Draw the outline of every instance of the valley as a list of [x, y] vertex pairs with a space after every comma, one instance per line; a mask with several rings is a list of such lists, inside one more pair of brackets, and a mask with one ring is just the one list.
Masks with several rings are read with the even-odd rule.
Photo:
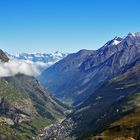
[[[140, 109], [140, 39], [140, 33], [129, 33], [126, 37], [122, 38], [118, 37], [109, 41], [98, 50], [81, 50], [76, 53], [72, 53], [47, 68], [37, 77], [32, 76], [19, 72], [12, 74], [11, 70], [8, 76], [1, 76], [0, 79], [0, 139], [5, 140], [28, 140], [32, 139], [41, 140], [124, 140], [130, 139], [139, 140], [140, 136], [140, 121], [139, 117]], [[1, 49], [0, 52], [1, 66], [7, 66], [11, 58], [6, 55]], [[3, 67], [0, 68], [1, 72]]]

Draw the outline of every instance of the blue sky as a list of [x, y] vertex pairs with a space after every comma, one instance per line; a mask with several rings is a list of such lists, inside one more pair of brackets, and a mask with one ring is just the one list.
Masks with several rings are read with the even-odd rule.
[[75, 52], [81, 49], [90, 49], [94, 50], [99, 48], [109, 40], [116, 36], [120, 36], [122, 37], [126, 35], [130, 32], [135, 32], [140, 31], [140, 0], [0, 0], [0, 48], [13, 54], [23, 52], [34, 52], [38, 51], [43, 52], [52, 52], [56, 51], [69, 52]]

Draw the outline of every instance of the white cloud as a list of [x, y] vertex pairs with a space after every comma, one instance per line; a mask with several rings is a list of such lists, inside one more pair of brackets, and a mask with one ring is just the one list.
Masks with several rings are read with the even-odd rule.
[[0, 62], [0, 77], [4, 77], [13, 76], [17, 74], [24, 74], [30, 76], [38, 76], [41, 72], [44, 69], [51, 65], [52, 64], [48, 64], [40, 62], [34, 62], [26, 60], [17, 60], [13, 59], [15, 60], [9, 60], [9, 62], [4, 63]]

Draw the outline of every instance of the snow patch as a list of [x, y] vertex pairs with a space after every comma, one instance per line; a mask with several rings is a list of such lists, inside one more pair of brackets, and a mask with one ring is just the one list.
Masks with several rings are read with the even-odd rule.
[[121, 41], [115, 40], [114, 39], [112, 45], [118, 45], [120, 42]]

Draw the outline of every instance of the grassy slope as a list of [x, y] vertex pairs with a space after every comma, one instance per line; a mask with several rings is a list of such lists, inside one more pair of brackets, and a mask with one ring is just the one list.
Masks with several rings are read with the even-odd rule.
[[[24, 102], [27, 98], [27, 96], [23, 93], [20, 92], [11, 85], [7, 83], [4, 79], [0, 79], [0, 97], [4, 98], [5, 101], [8, 106], [11, 106], [12, 109], [12, 104], [15, 102], [19, 102], [23, 104], [24, 106]], [[1, 123], [0, 130], [0, 139], [9, 140], [14, 140], [19, 139], [23, 140], [28, 139], [29, 135], [30, 137], [31, 132], [29, 132], [31, 130], [28, 130], [28, 133], [27, 132], [21, 133], [23, 132], [19, 129], [22, 128], [19, 124], [18, 129], [14, 128], [14, 127], [7, 124]], [[0, 118], [1, 117], [5, 117], [9, 118], [10, 117], [6, 114], [9, 112], [1, 112]], [[24, 128], [25, 132], [27, 130], [29, 126], [26, 125], [26, 128]]]
[[139, 140], [140, 138], [140, 109], [135, 110], [133, 113], [132, 113], [126, 116], [111, 124], [109, 128], [102, 133], [102, 134], [104, 138], [104, 140], [107, 140], [117, 138], [123, 137], [126, 138], [131, 137], [137, 139], [135, 140]]
[[[75, 110], [75, 116], [77, 116], [73, 119], [77, 119], [83, 123], [79, 123], [78, 127], [78, 131], [75, 131], [77, 135], [81, 134], [81, 137], [86, 137], [92, 133], [94, 135], [106, 129], [114, 122], [121, 119], [125, 116], [126, 116], [135, 111], [135, 109], [139, 110], [140, 94], [140, 65], [137, 65], [123, 74], [113, 79], [105, 84], [92, 95], [76, 112]], [[135, 125], [137, 125], [140, 120], [138, 117], [137, 123], [133, 122], [131, 123], [134, 124], [134, 128], [135, 130]], [[124, 127], [120, 133], [125, 135], [125, 131]], [[108, 134], [111, 140], [111, 134], [115, 135], [110, 130], [110, 135]], [[86, 135], [83, 135], [82, 131], [84, 131]], [[103, 132], [106, 136], [107, 132], [107, 131]], [[134, 112], [134, 119], [138, 115], [135, 116]], [[118, 134], [116, 131], [116, 133], [119, 137], [119, 132]], [[124, 136], [122, 135], [120, 135], [120, 136]], [[87, 118], [89, 119], [84, 119]]]
[[[125, 116], [117, 120], [112, 123], [106, 128], [105, 129], [103, 132], [94, 137], [95, 136], [92, 136], [86, 139], [89, 140], [99, 140], [97, 139], [106, 140], [116, 140], [114, 139], [121, 140], [132, 140], [128, 138], [134, 138], [135, 140], [139, 140], [140, 138], [140, 108], [136, 108], [135, 110], [128, 115]], [[140, 99], [139, 96], [138, 98]], [[140, 100], [139, 101], [140, 103]]]
[[27, 97], [24, 93], [22, 93], [14, 88], [13, 86], [7, 83], [4, 79], [0, 79], [0, 96], [5, 97], [5, 99], [6, 99], [12, 102], [13, 100], [13, 102], [18, 100], [22, 100], [21, 101], [28, 98]]
[[[23, 140], [33, 139], [31, 138], [36, 135], [40, 129], [45, 127], [50, 124], [56, 121], [57, 117], [62, 117], [63, 115], [63, 111], [65, 110], [60, 104], [53, 101], [49, 95], [43, 95], [44, 91], [41, 91], [42, 89], [36, 85], [37, 80], [30, 78], [32, 77], [25, 76], [20, 76], [0, 79], [0, 97], [4, 98], [5, 102], [10, 106], [10, 108], [14, 107], [14, 103], [16, 102], [21, 105], [22, 105], [23, 109], [28, 107], [26, 103], [27, 99], [29, 101], [33, 100], [32, 101], [33, 108], [31, 108], [32, 113], [30, 115], [31, 121], [29, 122], [24, 122], [20, 124], [12, 126], [5, 124], [1, 123], [0, 132], [0, 139], [13, 140]], [[1, 113], [0, 117], [8, 117], [10, 116], [6, 116], [10, 113]], [[12, 114], [18, 114], [14, 110]], [[31, 97], [33, 95], [34, 99]], [[39, 108], [37, 106], [38, 104]], [[41, 114], [38, 113], [41, 112]], [[48, 115], [43, 115], [46, 114]]]
[[38, 107], [35, 109], [40, 109], [45, 111], [43, 112], [48, 112], [49, 116], [52, 116], [52, 118], [56, 118], [60, 116], [64, 115], [64, 111], [68, 108], [67, 107], [58, 101], [49, 96], [48, 92], [43, 88], [37, 80], [33, 77], [26, 76], [22, 75], [18, 75], [13, 78], [7, 78], [7, 79], [13, 86], [18, 88], [18, 90], [25, 93], [33, 102], [35, 107]]

